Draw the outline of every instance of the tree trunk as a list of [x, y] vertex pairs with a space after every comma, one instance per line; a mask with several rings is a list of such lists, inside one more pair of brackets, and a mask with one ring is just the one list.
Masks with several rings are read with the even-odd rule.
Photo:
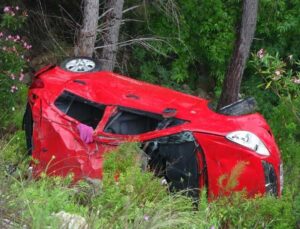
[[122, 16], [124, 0], [107, 0], [106, 5], [106, 10], [108, 11], [104, 18], [105, 28], [103, 32], [103, 45], [104, 47], [102, 51], [101, 58], [100, 63], [101, 61], [102, 70], [113, 71], [115, 65], [117, 50], [118, 48], [119, 32], [122, 19]]
[[243, 10], [241, 23], [237, 32], [238, 33], [238, 37], [236, 41], [234, 50], [224, 81], [221, 96], [217, 108], [217, 110], [238, 100], [238, 96], [242, 79], [243, 74], [246, 62], [249, 55], [250, 47], [252, 42], [256, 27], [257, 15], [258, 4], [258, 0], [243, 0]]
[[79, 35], [77, 39], [77, 44], [76, 44], [74, 52], [75, 56], [85, 56], [92, 57], [94, 50], [95, 43], [97, 34], [98, 21], [99, 13], [99, 0], [84, 0], [84, 4], [83, 21], [82, 26], [80, 30]]

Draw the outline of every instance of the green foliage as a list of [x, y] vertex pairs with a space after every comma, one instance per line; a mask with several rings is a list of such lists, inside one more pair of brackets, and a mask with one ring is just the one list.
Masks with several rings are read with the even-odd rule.
[[[249, 200], [244, 193], [232, 193], [226, 197], [222, 197], [210, 203], [207, 202], [207, 195], [204, 190], [199, 198], [198, 211], [190, 199], [185, 197], [182, 193], [170, 195], [164, 186], [160, 185], [160, 180], [154, 177], [152, 173], [142, 171], [140, 167], [140, 148], [135, 144], [127, 144], [121, 146], [117, 151], [105, 154], [104, 171], [102, 183], [92, 185], [88, 182], [82, 181], [75, 185], [71, 183], [71, 176], [64, 178], [43, 176], [38, 180], [24, 179], [24, 170], [20, 176], [0, 176], [1, 181], [7, 184], [6, 188], [0, 187], [3, 199], [0, 211], [5, 211], [7, 218], [18, 225], [26, 225], [31, 228], [58, 227], [59, 222], [55, 214], [62, 211], [82, 216], [86, 219], [91, 228], [208, 228], [212, 227], [221, 228], [291, 228], [295, 225], [295, 217], [299, 215], [299, 208], [296, 204], [299, 199], [299, 195], [294, 198], [296, 190], [288, 189], [280, 200], [273, 197], [257, 197]], [[235, 182], [245, 163], [239, 164], [229, 177], [227, 188], [234, 188]], [[11, 149], [18, 145], [18, 141], [10, 141]], [[3, 157], [0, 162], [3, 163]]]
[[[149, 42], [145, 45], [132, 47], [129, 57], [127, 49], [126, 58], [130, 60], [128, 64], [128, 74], [148, 81], [182, 90], [182, 84], [188, 84], [192, 91], [203, 86], [202, 78], [209, 82], [214, 82], [209, 88], [203, 87], [207, 91], [214, 91], [217, 95], [220, 94], [221, 86], [233, 49], [238, 24], [241, 17], [241, 1], [235, 0], [226, 1], [222, 0], [214, 1], [183, 1], [179, 0], [165, 1], [158, 0], [150, 4], [145, 4], [131, 14], [126, 14], [125, 17], [137, 19], [138, 22], [132, 21], [125, 24], [123, 39], [144, 36], [148, 37], [159, 38], [155, 41]], [[280, 1], [260, 0], [257, 29], [251, 50], [257, 50], [263, 48], [273, 53], [277, 52], [282, 56], [288, 56], [292, 53], [299, 53], [299, 29], [300, 22], [299, 15], [300, 3], [293, 1], [278, 0]], [[138, 2], [132, 0], [128, 2], [127, 7], [138, 4]], [[253, 77], [247, 70], [244, 77]]]
[[21, 217], [30, 221], [33, 228], [42, 228], [48, 225], [53, 225], [53, 221], [55, 221], [55, 217], [53, 217], [53, 213], [61, 211], [65, 211], [71, 213], [76, 213], [84, 216], [87, 212], [88, 209], [81, 205], [77, 205], [75, 201], [76, 189], [68, 188], [70, 184], [71, 179], [64, 179], [57, 177], [51, 178], [44, 177], [38, 181], [27, 184], [25, 181], [17, 182], [12, 186], [11, 193], [20, 193], [16, 196], [17, 200], [13, 203], [11, 203], [10, 207], [17, 207], [19, 203], [23, 206], [22, 213]]
[[284, 167], [285, 187], [284, 191], [290, 193], [291, 197], [291, 202], [293, 202], [293, 208], [294, 214], [298, 221], [300, 220], [299, 209], [299, 205], [295, 204], [299, 202], [300, 178], [299, 180], [300, 168], [300, 156], [299, 152], [300, 146], [300, 124], [299, 113], [300, 101], [299, 97], [295, 100], [291, 101], [290, 98], [281, 99], [281, 101], [279, 105], [273, 109], [272, 115], [270, 121], [271, 127], [280, 147], [282, 158], [284, 162]]
[[[299, 220], [299, 199], [300, 181], [299, 177], [300, 171], [300, 111], [299, 65], [299, 61], [290, 56], [285, 60], [280, 58], [279, 54], [273, 56], [264, 50], [259, 50], [259, 52], [252, 56], [252, 60], [250, 62], [250, 66], [254, 74], [252, 81], [248, 79], [244, 88], [247, 92], [251, 91], [259, 102], [260, 110], [267, 118], [280, 149], [284, 167], [284, 175], [285, 181], [283, 198], [287, 198], [286, 201], [292, 203], [289, 207], [291, 216], [295, 218], [294, 222]], [[255, 80], [259, 88], [253, 87]], [[277, 227], [284, 228], [283, 226]]]
[[25, 143], [23, 140], [25, 139], [25, 135], [23, 131], [17, 131], [13, 136], [7, 139], [2, 139], [1, 143], [1, 152], [0, 156], [1, 160], [6, 162], [7, 164], [16, 165], [23, 161], [26, 155], [26, 148]]
[[2, 20], [0, 24], [0, 27], [9, 29], [10, 30], [15, 31], [22, 28], [22, 26], [23, 26], [27, 16], [27, 12], [24, 12], [26, 11], [20, 13], [19, 11], [19, 7], [18, 6], [14, 7], [10, 6], [6, 6], [4, 9], [4, 13], [2, 17]]
[[300, 44], [298, 39], [300, 31], [299, 32], [300, 20], [299, 16], [300, 10], [300, 1], [287, 0], [289, 1], [281, 0], [276, 1], [268, 0], [262, 0], [260, 2], [258, 20], [257, 28], [254, 43], [254, 49], [258, 49], [263, 48], [271, 51], [272, 53], [279, 52], [281, 56], [287, 56], [293, 53], [297, 54], [299, 51]]
[[103, 193], [92, 200], [92, 205], [99, 219], [93, 223], [96, 228], [129, 228], [171, 228], [175, 227], [186, 228], [193, 228], [202, 227], [206, 224], [203, 219], [198, 217], [196, 212], [192, 212], [194, 208], [191, 200], [180, 195], [168, 195], [166, 187], [161, 185], [159, 179], [155, 178], [152, 173], [142, 171], [140, 167], [140, 148], [135, 144], [128, 144], [120, 147], [117, 152], [107, 153], [104, 165]]
[[258, 197], [248, 200], [244, 192], [240, 193], [234, 193], [227, 197], [223, 197], [219, 199], [211, 205], [211, 209], [210, 216], [213, 219], [218, 219], [216, 226], [223, 228], [293, 228], [295, 225], [295, 219], [293, 215], [292, 208], [292, 204], [291, 200], [290, 195], [286, 195], [279, 199], [270, 196], [262, 197]]
[[24, 78], [24, 73], [27, 63], [27, 52], [31, 47], [17, 32], [24, 24], [27, 14], [25, 11], [21, 11], [19, 7], [6, 6], [3, 10], [4, 12], [0, 20], [0, 67], [1, 65], [0, 74], [0, 81], [1, 85], [0, 92], [0, 105], [2, 109], [2, 112], [0, 116], [0, 123], [2, 128], [4, 129], [11, 124], [13, 120], [8, 121], [13, 115], [18, 106], [22, 101], [21, 95], [24, 95], [24, 87], [22, 88], [21, 82]]
[[293, 59], [291, 54], [286, 62], [280, 58], [278, 53], [274, 56], [271, 55], [262, 49], [257, 52], [257, 54], [252, 56], [252, 60], [250, 61], [251, 67], [255, 68], [255, 74], [261, 77], [264, 81], [264, 83], [258, 86], [263, 86], [267, 89], [272, 89], [274, 93], [281, 97], [282, 96], [289, 96], [293, 99], [299, 97], [300, 93], [299, 87], [300, 83], [300, 74], [297, 70], [299, 69], [300, 62]]
[[246, 78], [243, 82], [242, 89], [242, 95], [246, 97], [253, 97], [256, 99], [258, 106], [257, 111], [264, 115], [264, 116], [268, 121], [272, 115], [272, 111], [274, 107], [278, 105], [279, 101], [278, 97], [274, 92], [270, 90], [266, 90], [262, 87], [258, 87], [258, 85], [260, 85], [264, 84], [264, 82], [262, 78], [253, 74], [252, 76], [247, 79]]
[[[79, 215], [84, 216], [87, 220], [91, 228], [172, 228], [176, 227], [185, 228], [206, 228], [210, 225], [205, 221], [201, 215], [205, 216], [205, 211], [199, 212], [195, 211], [195, 207], [190, 199], [179, 194], [173, 195], [169, 195], [165, 186], [161, 185], [159, 180], [150, 173], [141, 171], [139, 164], [139, 149], [136, 144], [122, 145], [118, 151], [107, 154], [104, 165], [105, 169], [103, 180], [103, 184], [96, 189], [95, 186], [83, 181], [75, 185], [71, 183], [72, 178], [48, 177], [43, 174], [39, 180], [24, 179], [23, 175], [16, 178], [10, 176], [5, 178], [1, 176], [1, 182], [3, 181], [10, 185], [4, 196], [8, 200], [5, 205], [0, 206], [0, 211], [5, 208], [5, 212], [15, 211], [19, 212], [18, 219], [13, 221], [22, 225], [26, 225], [32, 228], [57, 227], [58, 222], [55, 213], [62, 211]], [[114, 176], [117, 170], [119, 174], [117, 182]], [[204, 200], [202, 207], [206, 206]], [[12, 146], [17, 142], [11, 142]], [[204, 194], [202, 198], [207, 198]]]
[[[129, 23], [126, 30], [134, 34], [138, 33], [147, 34], [151, 33], [155, 37], [159, 37], [165, 42], [151, 42], [151, 50], [155, 52], [147, 52], [141, 47], [134, 47], [132, 56], [134, 65], [130, 70], [131, 75], [138, 76], [146, 80], [172, 87], [179, 83], [187, 83], [192, 89], [196, 89], [196, 85], [193, 82], [198, 80], [198, 75], [202, 75], [207, 78], [211, 77], [220, 81], [224, 75], [228, 61], [230, 57], [233, 46], [232, 46], [235, 36], [235, 25], [240, 12], [238, 1], [234, 0], [224, 2], [220, 0], [216, 1], [183, 1], [180, 0], [171, 2], [167, 7], [163, 1], [157, 1], [152, 4], [145, 5], [145, 10], [139, 12], [139, 17], [144, 16], [146, 23], [133, 26]], [[139, 63], [140, 68], [136, 68], [136, 63]]]

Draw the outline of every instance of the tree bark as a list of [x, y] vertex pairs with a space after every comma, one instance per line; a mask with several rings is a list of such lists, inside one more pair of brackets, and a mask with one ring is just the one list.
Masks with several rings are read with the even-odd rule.
[[100, 62], [101, 62], [102, 70], [113, 71], [115, 65], [118, 46], [119, 34], [120, 27], [122, 19], [123, 8], [124, 0], [107, 0], [106, 3], [106, 10], [108, 11], [104, 18], [105, 28], [103, 32], [103, 45], [104, 47], [102, 51]]
[[238, 31], [237, 29], [238, 37], [236, 41], [234, 50], [224, 81], [221, 96], [217, 108], [217, 110], [238, 100], [238, 96], [240, 89], [243, 74], [246, 62], [249, 55], [250, 48], [254, 35], [256, 27], [257, 16], [258, 4], [258, 0], [243, 0], [243, 10], [241, 22]]
[[77, 43], [75, 47], [74, 52], [75, 56], [83, 56], [92, 57], [94, 50], [97, 33], [98, 22], [99, 12], [99, 0], [84, 0], [84, 4], [83, 21], [82, 26], [80, 30], [79, 35], [77, 39]]

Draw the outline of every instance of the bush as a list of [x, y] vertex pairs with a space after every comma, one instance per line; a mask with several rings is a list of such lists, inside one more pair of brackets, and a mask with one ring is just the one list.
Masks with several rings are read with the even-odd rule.
[[[300, 168], [300, 157], [299, 153], [300, 145], [300, 90], [299, 86], [300, 82], [299, 61], [294, 59], [292, 55], [283, 60], [278, 54], [272, 55], [262, 48], [257, 53], [252, 55], [252, 59], [250, 62], [251, 67], [255, 75], [252, 80], [247, 80], [248, 88], [246, 85], [246, 91], [252, 91], [262, 107], [261, 111], [267, 119], [270, 125], [280, 149], [284, 167], [284, 174], [285, 182], [283, 195], [283, 199], [290, 203], [289, 208], [292, 209], [290, 213], [294, 218], [294, 222], [300, 220], [299, 213], [299, 200], [300, 178], [299, 180]], [[253, 79], [260, 81], [259, 88], [254, 87]]]
[[10, 6], [6, 6], [3, 10], [3, 14], [0, 20], [0, 67], [1, 65], [0, 74], [1, 87], [0, 94], [0, 105], [2, 109], [2, 113], [0, 117], [0, 123], [3, 129], [3, 126], [12, 115], [17, 108], [20, 103], [20, 98], [23, 92], [19, 92], [21, 87], [21, 83], [24, 79], [25, 74], [24, 74], [27, 63], [29, 60], [27, 56], [28, 51], [31, 49], [31, 45], [20, 35], [16, 32], [24, 25], [27, 15], [26, 11], [22, 11], [18, 6], [14, 7]]
[[103, 193], [93, 199], [92, 204], [98, 220], [95, 220], [94, 225], [97, 228], [172, 228], [176, 227], [183, 228], [201, 228], [208, 227], [208, 222], [205, 222], [204, 218], [200, 217], [195, 210], [192, 200], [179, 194], [169, 195], [166, 186], [162, 186], [159, 179], [154, 177], [152, 173], [142, 171], [140, 167], [139, 154], [140, 149], [136, 144], [122, 145], [117, 152], [113, 152], [106, 155], [106, 159], [104, 164]]
[[[206, 191], [202, 191], [197, 208], [191, 199], [185, 197], [184, 193], [170, 194], [165, 186], [161, 185], [160, 180], [151, 173], [142, 171], [140, 167], [139, 152], [140, 148], [135, 144], [127, 144], [121, 146], [117, 151], [105, 154], [103, 181], [99, 183], [92, 184], [88, 181], [82, 181], [74, 185], [71, 181], [71, 176], [64, 178], [43, 176], [38, 180], [25, 179], [26, 170], [16, 170], [22, 176], [0, 176], [1, 182], [6, 183], [7, 187], [0, 187], [3, 201], [0, 210], [5, 212], [6, 217], [17, 225], [26, 225], [33, 228], [58, 227], [59, 222], [55, 214], [62, 211], [68, 213], [83, 216], [91, 228], [224, 228], [292, 228], [299, 213], [299, 209], [297, 205], [300, 196], [295, 196], [296, 190], [289, 186], [280, 200], [270, 196], [251, 199], [246, 198], [244, 193], [233, 193], [226, 197], [222, 197], [210, 203], [207, 202]], [[18, 144], [18, 141], [11, 141], [8, 149], [15, 149]], [[4, 158], [0, 158], [1, 163]]]
[[215, 225], [221, 228], [293, 228], [295, 225], [295, 218], [293, 215], [292, 204], [290, 195], [286, 195], [279, 199], [269, 196], [263, 197], [259, 196], [252, 199], [248, 199], [245, 197], [245, 193], [241, 192], [242, 193], [234, 193], [230, 196], [221, 198], [215, 202], [211, 204], [210, 209], [210, 218], [215, 219], [216, 223]]

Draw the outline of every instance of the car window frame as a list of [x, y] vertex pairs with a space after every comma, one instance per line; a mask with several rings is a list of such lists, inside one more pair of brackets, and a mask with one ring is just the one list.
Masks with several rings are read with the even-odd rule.
[[94, 130], [93, 128], [94, 133], [97, 130], [100, 125], [101, 124], [106, 112], [106, 109], [110, 106], [102, 103], [96, 102], [88, 98], [82, 97], [84, 96], [79, 95], [71, 90], [62, 89], [59, 94], [53, 100], [52, 104], [51, 104], [53, 109], [55, 109], [55, 111], [59, 113], [62, 117], [63, 118], [75, 124], [80, 124], [81, 122], [74, 118], [68, 115], [61, 110], [55, 105], [55, 101], [65, 92], [67, 92], [76, 96], [84, 100], [86, 100], [89, 102], [97, 104], [104, 107], [103, 112], [103, 114], [100, 120]]

